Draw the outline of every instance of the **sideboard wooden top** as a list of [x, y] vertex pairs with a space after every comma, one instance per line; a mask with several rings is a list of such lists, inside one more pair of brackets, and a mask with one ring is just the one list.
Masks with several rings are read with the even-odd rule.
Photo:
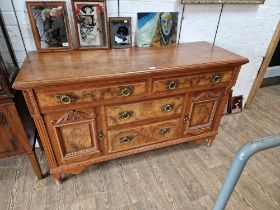
[[213, 45], [206, 42], [195, 42], [177, 45], [154, 48], [134, 48], [106, 50], [84, 51], [75, 51], [41, 53], [33, 52], [28, 55], [13, 85], [14, 89], [27, 89], [37, 87], [43, 85], [54, 85], [64, 83], [91, 81], [99, 79], [107, 79], [132, 75], [157, 73], [164, 70], [175, 71], [182, 68], [191, 69], [214, 66], [239, 65], [247, 63], [248, 59]]

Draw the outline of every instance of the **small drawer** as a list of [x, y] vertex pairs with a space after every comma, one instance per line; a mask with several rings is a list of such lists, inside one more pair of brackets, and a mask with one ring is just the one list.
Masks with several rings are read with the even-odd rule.
[[38, 101], [40, 108], [45, 107], [61, 105], [76, 104], [82, 102], [87, 102], [107, 99], [120, 98], [124, 98], [132, 96], [136, 96], [143, 95], [147, 93], [146, 82], [142, 82], [132, 83], [115, 85], [102, 87], [82, 86], [76, 87], [66, 87], [58, 88], [42, 89], [36, 90], [35, 94]]
[[233, 75], [233, 71], [224, 71], [222, 72], [209, 73], [193, 76], [183, 76], [171, 77], [162, 79], [158, 79], [153, 82], [153, 92], [169, 91], [174, 90], [186, 88], [198, 87], [202, 86], [211, 85], [216, 85], [221, 83], [225, 83], [231, 81]]
[[151, 144], [157, 142], [169, 140], [177, 138], [179, 135], [179, 119], [175, 119], [169, 121], [138, 127], [124, 130], [116, 131], [109, 131], [108, 133], [109, 153], [111, 153], [139, 147]]
[[172, 97], [154, 100], [144, 101], [142, 102], [125, 104], [112, 106], [107, 106], [107, 115], [108, 125], [111, 126], [123, 124], [143, 120], [154, 118], [179, 114], [183, 111], [182, 110], [184, 100], [183, 96], [175, 96], [177, 97]]

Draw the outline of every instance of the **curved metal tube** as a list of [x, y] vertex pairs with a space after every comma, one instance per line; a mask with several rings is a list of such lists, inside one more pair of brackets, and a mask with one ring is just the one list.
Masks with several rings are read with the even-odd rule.
[[235, 156], [227, 175], [223, 185], [219, 193], [214, 206], [212, 210], [223, 210], [225, 207], [235, 187], [236, 183], [237, 183], [242, 172], [249, 158], [256, 153], [261, 151], [275, 147], [280, 146], [280, 135], [275, 135], [250, 142], [242, 146], [238, 151]]

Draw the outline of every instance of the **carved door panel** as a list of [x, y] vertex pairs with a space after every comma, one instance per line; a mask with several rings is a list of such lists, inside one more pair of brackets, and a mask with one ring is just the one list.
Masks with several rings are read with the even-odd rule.
[[44, 116], [47, 127], [49, 133], [52, 146], [57, 160], [59, 164], [69, 163], [84, 160], [90, 157], [94, 157], [99, 156], [101, 152], [99, 148], [99, 145], [97, 140], [96, 115], [93, 108], [87, 108], [89, 109], [73, 110], [69, 110], [62, 112], [58, 112], [47, 114]]
[[11, 130], [10, 130], [8, 118], [9, 117], [8, 114], [4, 108], [0, 108], [0, 158], [9, 156], [14, 155], [14, 154], [19, 152], [20, 148], [17, 143], [15, 138]]
[[222, 99], [223, 99], [225, 90], [223, 89], [218, 89], [214, 90], [202, 91], [191, 93], [189, 99], [187, 106], [185, 117], [184, 119], [185, 123], [185, 128], [184, 135], [197, 135], [206, 132], [212, 131], [217, 123], [218, 119], [218, 114], [221, 107], [220, 106]]

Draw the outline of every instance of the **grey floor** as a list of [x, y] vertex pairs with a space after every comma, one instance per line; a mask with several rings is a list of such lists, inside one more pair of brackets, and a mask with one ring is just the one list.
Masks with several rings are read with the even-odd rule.
[[[163, 210], [176, 209], [211, 209], [235, 153], [242, 144], [251, 140], [275, 134], [280, 133], [280, 85], [263, 88], [259, 90], [257, 96], [251, 109], [245, 110], [240, 114], [235, 114], [224, 117], [218, 135], [211, 148], [204, 145], [198, 145], [191, 143], [186, 143], [94, 165], [83, 172], [79, 175], [70, 177], [60, 186], [56, 186], [51, 176], [38, 182], [26, 157], [16, 158], [0, 161], [0, 210], [11, 209], [37, 210], [42, 209], [76, 209], [113, 209], [159, 209]], [[257, 154], [248, 163], [228, 204], [227, 209], [241, 210], [256, 209], [263, 210], [280, 209], [280, 148], [275, 148]], [[37, 150], [44, 173], [47, 171], [47, 165], [43, 155]]]

